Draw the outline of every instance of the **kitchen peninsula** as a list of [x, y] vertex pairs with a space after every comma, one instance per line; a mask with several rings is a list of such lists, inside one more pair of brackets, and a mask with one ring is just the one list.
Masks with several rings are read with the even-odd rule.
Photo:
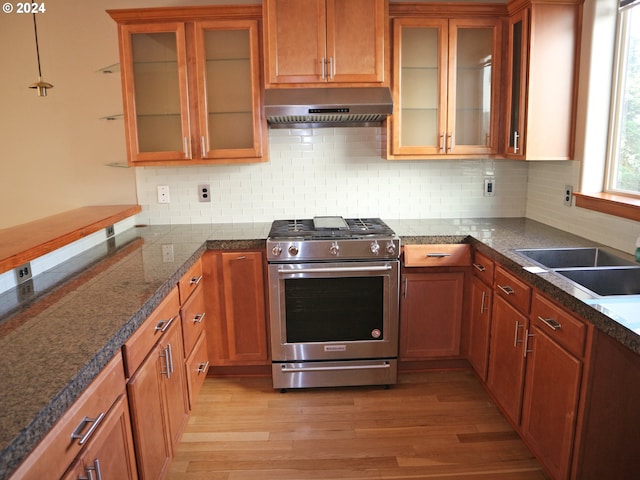
[[[0, 479], [7, 478], [87, 386], [207, 249], [224, 250], [263, 249], [270, 223], [249, 224], [216, 224], [137, 226], [115, 236], [115, 246], [98, 262], [85, 269], [78, 269], [76, 274], [37, 301], [3, 316], [0, 326], [0, 348], [3, 353], [0, 365], [3, 387], [0, 397], [2, 412], [0, 419]], [[640, 354], [640, 336], [626, 326], [583, 302], [587, 295], [553, 274], [534, 274], [522, 269], [534, 265], [513, 251], [518, 248], [593, 246], [593, 242], [525, 218], [485, 219], [385, 220], [401, 238], [402, 244], [453, 243], [468, 243], [479, 252], [492, 259], [566, 308], [591, 323], [595, 329], [636, 354]], [[169, 261], [162, 254], [162, 245], [172, 245], [173, 258]], [[61, 272], [70, 267], [63, 263], [57, 270]], [[5, 294], [0, 302], [10, 301]]]

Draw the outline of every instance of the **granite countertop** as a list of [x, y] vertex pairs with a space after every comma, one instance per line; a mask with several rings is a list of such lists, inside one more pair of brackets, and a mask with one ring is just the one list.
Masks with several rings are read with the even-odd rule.
[[[250, 224], [170, 225], [132, 228], [97, 247], [35, 278], [34, 291], [27, 294], [16, 289], [0, 295], [0, 374], [2, 381], [0, 396], [0, 479], [6, 479], [113, 356], [206, 249], [264, 248], [271, 222]], [[577, 246], [594, 246], [592, 242], [525, 218], [493, 219], [387, 220], [405, 244], [472, 242], [483, 253], [501, 263], [527, 281], [593, 323], [598, 328], [640, 354], [640, 336], [586, 302], [589, 296], [554, 274], [532, 274], [522, 268], [533, 264], [512, 250], [518, 248]], [[173, 244], [173, 261], [163, 261], [162, 245]]]

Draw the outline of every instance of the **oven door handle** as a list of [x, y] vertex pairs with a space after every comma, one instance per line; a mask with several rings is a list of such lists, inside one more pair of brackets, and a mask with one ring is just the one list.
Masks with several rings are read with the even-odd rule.
[[392, 269], [392, 265], [384, 265], [382, 266], [371, 266], [349, 267], [323, 267], [311, 268], [289, 269], [285, 269], [281, 268], [277, 270], [279, 274], [288, 274], [311, 273], [332, 273], [365, 272], [387, 271]]
[[329, 371], [350, 370], [380, 369], [390, 368], [390, 363], [386, 362], [381, 364], [361, 365], [351, 365], [329, 366], [316, 366], [294, 367], [290, 367], [282, 364], [282, 372], [286, 373], [295, 372]]

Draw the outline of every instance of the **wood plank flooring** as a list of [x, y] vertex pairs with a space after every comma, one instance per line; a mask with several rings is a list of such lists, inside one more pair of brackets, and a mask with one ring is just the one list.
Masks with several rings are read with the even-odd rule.
[[176, 453], [169, 476], [169, 480], [338, 480], [444, 479], [485, 480], [534, 480], [548, 479], [539, 464], [503, 417], [473, 374], [466, 371], [399, 374], [399, 384], [389, 389], [366, 387], [292, 390], [284, 394], [272, 389], [270, 378], [210, 378], [206, 380]]

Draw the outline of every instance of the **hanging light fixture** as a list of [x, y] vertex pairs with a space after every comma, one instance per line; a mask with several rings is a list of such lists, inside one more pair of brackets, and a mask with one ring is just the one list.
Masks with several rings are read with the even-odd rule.
[[34, 30], [36, 49], [38, 68], [38, 81], [30, 85], [28, 88], [37, 89], [38, 96], [47, 96], [47, 89], [53, 88], [53, 84], [43, 81], [42, 78], [41, 67], [39, 49], [37, 29], [36, 20], [36, 15], [34, 12], [33, 16], [33, 20]]

